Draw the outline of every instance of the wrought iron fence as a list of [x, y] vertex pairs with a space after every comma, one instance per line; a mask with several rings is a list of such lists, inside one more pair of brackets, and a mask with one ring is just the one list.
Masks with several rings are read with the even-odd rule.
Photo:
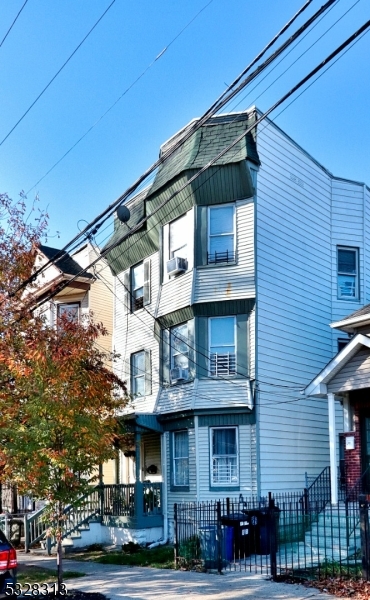
[[299, 493], [274, 494], [264, 498], [226, 499], [214, 502], [175, 504], [175, 559], [178, 564], [191, 569], [246, 570], [278, 577], [318, 578], [332, 575], [353, 576], [368, 575], [363, 565], [369, 565], [368, 571], [370, 576], [370, 545], [368, 505], [362, 496], [362, 510], [359, 502], [341, 502], [335, 506], [327, 502], [323, 505], [323, 499], [320, 495], [307, 501], [307, 495]]

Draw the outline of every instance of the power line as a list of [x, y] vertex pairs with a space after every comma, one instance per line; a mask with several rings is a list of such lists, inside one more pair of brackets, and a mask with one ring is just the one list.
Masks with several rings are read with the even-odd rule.
[[144, 76], [149, 70], [165, 53], [170, 47], [182, 34], [195, 20], [214, 0], [210, 0], [207, 4], [200, 9], [196, 14], [180, 31], [167, 45], [137, 77], [113, 103], [109, 107], [85, 132], [53, 165], [27, 192], [26, 196], [42, 181], [71, 153], [74, 149], [105, 117], [120, 101]]
[[29, 0], [25, 0], [24, 4], [23, 4], [12, 23], [5, 35], [0, 44], [0, 49], [8, 36], [11, 30], [15, 24], [17, 20], [24, 8], [28, 1]]
[[[142, 228], [143, 224], [152, 216], [156, 213], [174, 197], [182, 191], [194, 181], [211, 166], [221, 158], [239, 142], [245, 137], [271, 113], [313, 77], [325, 66], [353, 42], [370, 27], [370, 19], [362, 26], [318, 65], [312, 70], [263, 114], [249, 127], [244, 131], [230, 144], [221, 151], [184, 184], [159, 205], [155, 210], [143, 219], [124, 236], [104, 249], [101, 255], [102, 258], [138, 230]], [[70, 280], [72, 281], [89, 268], [95, 265], [99, 259], [95, 259], [91, 264]], [[42, 301], [46, 302], [48, 298]]]
[[63, 64], [49, 82], [43, 89], [32, 103], [7, 134], [0, 143], [1, 147], [3, 144], [22, 121], [54, 81], [69, 62], [86, 40], [97, 26], [113, 5], [116, 0], [112, 0], [111, 4], [109, 5], [93, 26], [78, 45], [72, 53]]
[[[83, 236], [90, 230], [95, 234], [98, 227], [100, 227], [99, 221], [112, 215], [117, 206], [127, 200], [148, 177], [171, 156], [204, 124], [222, 107], [228, 103], [235, 94], [230, 85], [222, 96], [222, 100], [215, 103], [196, 121], [184, 130], [182, 135], [178, 136], [177, 141], [161, 154], [160, 158], [154, 163], [115, 201], [110, 205], [92, 221], [63, 248], [60, 250], [60, 256], [71, 245]], [[285, 42], [244, 80], [237, 88], [237, 94], [242, 89], [261, 73], [278, 56], [291, 44], [322, 14], [334, 3], [339, 0], [329, 0], [307, 21]], [[33, 274], [32, 278], [23, 283], [21, 290], [50, 264], [46, 263], [43, 267]], [[254, 64], [253, 60], [237, 79], [237, 82]], [[296, 14], [289, 22], [293, 22], [296, 17]], [[226, 98], [225, 93], [229, 94]], [[58, 256], [53, 259], [57, 260]]]

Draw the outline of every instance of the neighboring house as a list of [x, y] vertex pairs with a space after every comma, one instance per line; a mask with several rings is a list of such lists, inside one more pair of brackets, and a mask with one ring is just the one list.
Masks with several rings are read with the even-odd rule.
[[[61, 250], [44, 245], [40, 245], [35, 262], [35, 269], [39, 269], [51, 260], [51, 264], [36, 278], [34, 294], [40, 299], [57, 289], [58, 284], [69, 284], [61, 291], [56, 293], [51, 300], [42, 305], [38, 310], [39, 314], [43, 314], [49, 324], [55, 325], [58, 317], [63, 314], [67, 314], [69, 318], [77, 319], [92, 312], [95, 322], [102, 322], [109, 335], [99, 337], [99, 345], [103, 351], [110, 353], [112, 349], [113, 309], [113, 299], [112, 295], [113, 279], [105, 260], [101, 258], [93, 268], [87, 267], [99, 257], [99, 252], [88, 242], [71, 255], [64, 251], [58, 259]], [[117, 482], [117, 461], [110, 461], [104, 464], [103, 473], [103, 480], [105, 484], [112, 484]]]
[[[339, 464], [340, 474], [339, 486], [345, 489], [348, 496], [356, 485], [359, 491], [370, 493], [370, 335], [370, 303], [363, 307], [337, 322], [332, 323], [331, 327], [350, 335], [351, 339], [344, 345], [340, 351], [325, 367], [306, 388], [305, 393], [328, 401], [329, 407], [329, 427], [331, 446], [331, 467], [335, 475]], [[330, 420], [330, 412], [334, 412], [335, 400], [343, 405], [344, 420], [340, 427], [335, 428], [335, 423]], [[334, 476], [332, 480], [332, 503], [338, 503], [338, 479]]]
[[[114, 323], [114, 348], [122, 357], [119, 373], [127, 378], [136, 408], [125, 416], [127, 426], [135, 433], [135, 446], [120, 459], [121, 482], [162, 482], [162, 503], [166, 538], [168, 521], [171, 526], [174, 502], [265, 494], [269, 491], [303, 489], [306, 475], [318, 475], [329, 463], [328, 407], [320, 398], [304, 396], [300, 393], [346, 341], [349, 336], [331, 330], [327, 323], [343, 318], [349, 311], [359, 309], [369, 298], [369, 191], [364, 184], [336, 178], [274, 124], [267, 120], [255, 128], [202, 175], [183, 188], [187, 181], [215, 155], [255, 122], [257, 111], [253, 110], [211, 118], [160, 167], [151, 186], [126, 202], [132, 216], [126, 225], [115, 221], [115, 232], [106, 246], [124, 240], [106, 255], [115, 280]], [[343, 413], [339, 402], [336, 408], [337, 427], [343, 427]], [[185, 128], [162, 146], [162, 153], [175, 143]], [[126, 234], [147, 215], [154, 214], [130, 236]]]

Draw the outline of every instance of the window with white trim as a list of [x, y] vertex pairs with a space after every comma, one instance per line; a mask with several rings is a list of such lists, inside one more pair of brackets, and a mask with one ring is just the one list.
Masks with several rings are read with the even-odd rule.
[[177, 431], [173, 432], [173, 482], [174, 486], [189, 486], [189, 445], [188, 430], [183, 431]]
[[170, 358], [171, 382], [175, 382], [179, 380], [187, 380], [189, 372], [189, 354], [188, 331], [188, 323], [183, 323], [183, 324], [175, 326], [170, 329]]
[[145, 350], [131, 354], [131, 390], [133, 395], [138, 396], [145, 396]]
[[144, 307], [144, 263], [142, 262], [132, 268], [131, 273], [132, 282], [131, 280], [132, 305], [132, 310], [133, 312], [140, 309]]
[[189, 233], [187, 227], [187, 215], [185, 215], [173, 221], [169, 225], [169, 258], [179, 257], [187, 260], [188, 254], [188, 239]]
[[358, 300], [359, 296], [358, 273], [359, 269], [358, 252], [358, 248], [342, 247], [337, 247], [337, 277], [338, 299], [349, 300]]
[[210, 264], [234, 262], [235, 260], [235, 205], [222, 205], [224, 206], [209, 207], [208, 220], [208, 242], [207, 263]]
[[228, 427], [224, 428], [211, 428], [210, 431], [211, 486], [225, 485], [229, 486], [235, 485], [239, 485], [238, 435], [237, 427]]
[[229, 317], [219, 317], [209, 318], [209, 374], [212, 376], [228, 376], [236, 374], [236, 319], [234, 315]]
[[80, 303], [57, 303], [57, 315], [58, 319], [62, 318], [72, 322], [79, 322]]

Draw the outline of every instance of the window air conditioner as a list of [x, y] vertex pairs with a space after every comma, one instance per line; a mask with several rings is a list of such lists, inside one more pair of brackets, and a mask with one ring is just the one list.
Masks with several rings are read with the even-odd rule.
[[174, 383], [178, 381], [186, 380], [187, 378], [187, 371], [179, 367], [177, 367], [170, 370], [170, 375], [171, 383]]
[[167, 274], [170, 276], [185, 272], [187, 268], [187, 260], [184, 258], [178, 257], [174, 257], [168, 261], [167, 264]]

